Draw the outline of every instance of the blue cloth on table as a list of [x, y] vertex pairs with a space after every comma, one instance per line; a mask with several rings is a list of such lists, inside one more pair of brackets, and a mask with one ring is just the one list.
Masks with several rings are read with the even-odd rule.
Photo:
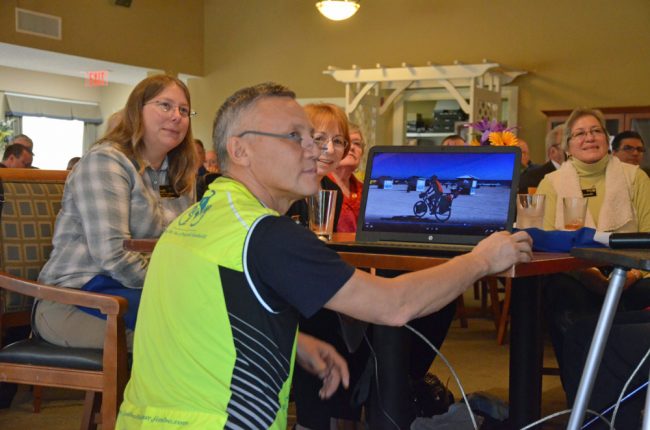
[[[81, 288], [81, 290], [98, 293], [123, 297], [128, 300], [128, 306], [127, 311], [124, 315], [125, 324], [128, 329], [134, 330], [142, 292], [142, 289], [135, 289], [124, 287], [121, 283], [106, 275], [96, 275]], [[82, 311], [94, 316], [105, 320], [107, 316], [96, 309], [80, 306], [76, 306]]]
[[533, 250], [543, 252], [569, 252], [573, 247], [594, 248], [603, 248], [607, 246], [593, 240], [596, 229], [584, 227], [575, 231], [547, 231], [536, 228], [532, 228], [522, 229], [530, 235], [533, 240]]

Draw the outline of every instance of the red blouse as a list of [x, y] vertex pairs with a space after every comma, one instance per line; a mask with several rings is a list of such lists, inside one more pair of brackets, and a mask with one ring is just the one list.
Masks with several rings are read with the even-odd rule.
[[363, 183], [357, 179], [354, 175], [350, 175], [350, 195], [344, 197], [338, 222], [336, 229], [337, 232], [356, 232], [357, 226], [357, 221], [359, 213], [361, 201], [361, 196], [363, 187]]

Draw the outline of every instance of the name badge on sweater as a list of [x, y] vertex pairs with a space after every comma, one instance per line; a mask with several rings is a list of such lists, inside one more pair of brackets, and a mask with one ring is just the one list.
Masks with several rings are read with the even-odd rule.
[[596, 188], [591, 188], [587, 189], [581, 189], [583, 197], [587, 198], [588, 197], [596, 197], [597, 195]]
[[160, 185], [159, 190], [161, 198], [178, 198], [179, 196], [175, 191], [172, 186], [168, 185]]

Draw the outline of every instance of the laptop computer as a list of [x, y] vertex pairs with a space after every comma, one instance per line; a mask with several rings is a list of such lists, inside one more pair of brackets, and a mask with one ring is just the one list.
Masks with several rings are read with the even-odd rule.
[[431, 147], [427, 146], [377, 146], [369, 152], [355, 242], [329, 243], [330, 247], [338, 251], [401, 253], [425, 255], [440, 251], [454, 253], [469, 252], [480, 240], [497, 231], [512, 231], [516, 210], [516, 196], [519, 177], [521, 152], [518, 147], [468, 146]]

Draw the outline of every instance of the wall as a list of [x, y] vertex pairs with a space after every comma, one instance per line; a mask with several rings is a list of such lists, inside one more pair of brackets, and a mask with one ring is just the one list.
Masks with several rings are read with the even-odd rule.
[[650, 57], [644, 53], [650, 45], [650, 2], [646, 0], [628, 0], [621, 2], [606, 0], [549, 0], [542, 2], [511, 0], [468, 0], [461, 2], [421, 0], [382, 0], [362, 1], [360, 11], [349, 20], [339, 23], [326, 20], [315, 10], [314, 1], [276, 0], [272, 2], [245, 0], [235, 2], [224, 0], [205, 0], [205, 78], [194, 87], [200, 91], [192, 102], [202, 115], [194, 123], [198, 134], [209, 133], [214, 113], [224, 98], [240, 87], [267, 80], [275, 80], [288, 85], [302, 97], [344, 97], [344, 86], [321, 73], [330, 65], [348, 69], [354, 64], [368, 68], [378, 63], [395, 66], [405, 62], [415, 65], [425, 65], [427, 61], [439, 64], [450, 64], [457, 60], [467, 63], [477, 63], [485, 59], [530, 72], [514, 81], [520, 88], [519, 111], [520, 134], [531, 144], [534, 160], [544, 159], [543, 142], [546, 122], [541, 110], [567, 108], [583, 105], [602, 106], [650, 105]]
[[[534, 159], [542, 161], [545, 120], [541, 110], [571, 108], [579, 105], [602, 106], [650, 105], [650, 58], [644, 52], [650, 44], [650, 2], [646, 0], [628, 0], [619, 3], [608, 0], [548, 0], [544, 2], [522, 2], [518, 0], [467, 0], [463, 2], [420, 0], [381, 0], [363, 1], [360, 11], [350, 20], [336, 23], [325, 19], [315, 10], [314, 1], [276, 0], [272, 2], [260, 0], [134, 0], [130, 8], [115, 6], [113, 0], [2, 0], [0, 4], [0, 41], [151, 68], [204, 76], [190, 81], [193, 106], [200, 114], [193, 121], [195, 136], [209, 140], [214, 113], [224, 99], [239, 87], [273, 79], [288, 85], [303, 98], [344, 97], [344, 86], [321, 72], [329, 65], [347, 68], [354, 64], [368, 68], [378, 63], [397, 67], [403, 62], [422, 66], [428, 61], [439, 64], [451, 64], [456, 60], [474, 64], [485, 58], [530, 73], [514, 81], [520, 88], [519, 111], [520, 134], [531, 144]], [[64, 20], [64, 41], [53, 41], [12, 32], [15, 6], [61, 16]], [[107, 116], [118, 103], [114, 100], [111, 107], [101, 106]], [[48, 85], [49, 90], [56, 92], [56, 85]]]
[[[133, 0], [129, 8], [115, 5], [114, 0], [1, 0], [0, 5], [0, 41], [40, 49], [119, 63], [164, 70], [171, 74], [182, 73], [193, 75], [203, 75], [203, 0]], [[15, 32], [15, 7], [62, 17], [63, 40], [49, 39]]]
[[[84, 79], [23, 70], [0, 66], [0, 92], [6, 91], [31, 95], [51, 97], [75, 101], [95, 102], [99, 104], [102, 114], [105, 119], [114, 112], [124, 107], [132, 86], [112, 83], [105, 87], [86, 87]], [[105, 123], [98, 127], [98, 135], [102, 134], [105, 128]], [[4, 111], [1, 116], [4, 119]]]

